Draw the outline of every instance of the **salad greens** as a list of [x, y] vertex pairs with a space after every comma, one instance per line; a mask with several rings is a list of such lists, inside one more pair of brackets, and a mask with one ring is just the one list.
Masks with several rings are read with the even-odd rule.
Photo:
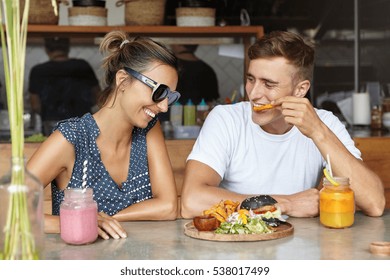
[[238, 219], [231, 222], [227, 221], [222, 223], [221, 224], [215, 231], [215, 233], [220, 234], [251, 234], [270, 233], [274, 231], [274, 230], [269, 227], [260, 217], [248, 217], [247, 224], [243, 223]]
[[272, 222], [273, 218], [284, 223], [285, 221], [282, 217], [280, 208], [276, 208], [278, 209], [272, 212], [268, 211], [265, 213], [260, 214], [256, 214], [251, 210], [241, 209], [229, 215], [225, 221], [220, 224], [220, 225], [214, 232], [218, 234], [257, 234], [270, 233], [274, 232], [273, 226], [277, 226], [277, 224], [274, 225]]

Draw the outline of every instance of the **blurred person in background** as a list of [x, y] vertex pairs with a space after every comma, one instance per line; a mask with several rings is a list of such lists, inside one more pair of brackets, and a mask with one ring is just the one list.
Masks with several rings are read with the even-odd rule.
[[[182, 95], [180, 99], [180, 104], [185, 105], [190, 98], [193, 104], [198, 105], [204, 99], [211, 109], [220, 96], [217, 76], [213, 68], [204, 61], [197, 57], [195, 53], [199, 45], [171, 45], [170, 47], [178, 59], [179, 67], [179, 79], [177, 89]], [[169, 120], [169, 112], [159, 115], [160, 120]]]
[[182, 95], [180, 102], [184, 105], [190, 98], [195, 105], [199, 104], [203, 98], [208, 103], [215, 101], [220, 97], [219, 92], [217, 75], [211, 66], [199, 58], [195, 55], [198, 45], [170, 45], [178, 60], [180, 69], [179, 78], [177, 89]]
[[[28, 89], [30, 96], [32, 115], [39, 114], [43, 123], [42, 131], [44, 135], [49, 135], [57, 121], [74, 117], [80, 117], [86, 113], [93, 112], [97, 97], [100, 91], [99, 83], [93, 70], [89, 63], [83, 59], [73, 58], [69, 58], [70, 46], [69, 38], [51, 37], [44, 40], [46, 54], [48, 55], [49, 61], [34, 66], [30, 72]], [[37, 118], [33, 117], [33, 120]]]

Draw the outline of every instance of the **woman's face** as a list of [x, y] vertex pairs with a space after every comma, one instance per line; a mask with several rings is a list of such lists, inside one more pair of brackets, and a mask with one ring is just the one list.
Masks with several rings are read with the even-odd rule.
[[[126, 84], [121, 103], [124, 111], [128, 114], [134, 126], [145, 128], [151, 119], [155, 117], [159, 113], [168, 111], [168, 102], [167, 98], [157, 103], [152, 100], [152, 88], [151, 88], [135, 78], [131, 77], [131, 82]], [[175, 90], [178, 82], [178, 76], [176, 70], [170, 66], [158, 63], [154, 63], [148, 71], [140, 73], [158, 83], [167, 85], [171, 90]]]

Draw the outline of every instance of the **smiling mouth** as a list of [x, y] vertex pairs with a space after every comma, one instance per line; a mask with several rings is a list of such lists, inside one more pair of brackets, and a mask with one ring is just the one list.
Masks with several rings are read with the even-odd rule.
[[149, 109], [144, 109], [144, 112], [149, 116], [152, 118], [154, 118], [156, 116], [155, 113], [154, 113]]
[[274, 108], [274, 106], [270, 104], [266, 104], [260, 105], [254, 104], [253, 106], [253, 110], [257, 112], [270, 109]]

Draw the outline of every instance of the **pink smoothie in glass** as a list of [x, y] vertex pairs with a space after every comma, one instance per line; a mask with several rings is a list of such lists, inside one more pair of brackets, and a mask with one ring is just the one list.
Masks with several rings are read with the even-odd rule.
[[72, 209], [60, 209], [60, 221], [61, 237], [66, 243], [78, 245], [90, 243], [94, 242], [97, 238], [98, 234], [97, 213], [96, 207], [84, 207], [86, 208]]

